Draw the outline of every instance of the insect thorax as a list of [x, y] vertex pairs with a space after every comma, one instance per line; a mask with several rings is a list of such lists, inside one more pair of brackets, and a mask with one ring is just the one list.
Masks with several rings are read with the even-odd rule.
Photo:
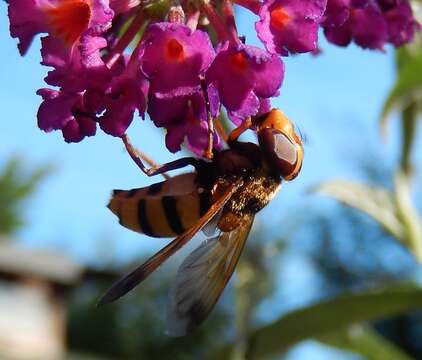
[[236, 214], [254, 214], [258, 212], [270, 202], [279, 189], [281, 181], [280, 179], [268, 174], [262, 167], [250, 176], [244, 179], [244, 184], [233, 196], [226, 205], [226, 208]]
[[214, 184], [220, 180], [226, 181], [228, 183], [242, 180], [243, 184], [230, 199], [225, 206], [223, 215], [224, 223], [218, 224], [227, 231], [236, 227], [239, 222], [246, 215], [251, 215], [256, 213], [268, 204], [277, 192], [281, 183], [281, 179], [279, 175], [274, 174], [268, 166], [259, 147], [252, 143], [236, 142], [231, 149], [222, 151], [216, 154], [215, 158], [207, 172], [207, 179], [212, 179]]

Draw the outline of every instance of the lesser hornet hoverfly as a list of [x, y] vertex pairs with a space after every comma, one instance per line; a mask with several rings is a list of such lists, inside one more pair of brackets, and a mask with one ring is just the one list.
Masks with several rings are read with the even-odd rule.
[[[116, 282], [101, 298], [100, 304], [109, 303], [121, 297], [139, 284], [202, 229], [208, 238], [185, 259], [178, 270], [170, 295], [168, 318], [168, 333], [176, 336], [182, 335], [196, 327], [208, 316], [229, 280], [235, 268], [254, 220], [254, 215], [269, 203], [279, 189], [282, 180], [292, 180], [297, 176], [301, 168], [303, 157], [303, 146], [291, 123], [279, 109], [272, 109], [269, 113], [255, 118], [249, 118], [231, 132], [228, 138], [229, 149], [214, 152], [213, 161], [207, 161], [191, 157], [183, 158], [155, 168], [146, 169], [140, 160], [133, 157], [149, 176], [190, 165], [194, 166], [196, 171], [175, 176], [143, 188], [128, 190], [115, 190], [108, 206], [119, 219], [121, 225], [138, 232], [154, 237], [166, 237], [177, 236], [174, 240], [129, 274]], [[258, 144], [238, 141], [238, 137], [247, 129], [252, 127], [256, 129]], [[132, 146], [126, 142], [127, 148]]]

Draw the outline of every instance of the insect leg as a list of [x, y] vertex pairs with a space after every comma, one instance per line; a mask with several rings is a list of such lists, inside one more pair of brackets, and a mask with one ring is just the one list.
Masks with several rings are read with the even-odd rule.
[[210, 112], [208, 112], [208, 117], [207, 121], [208, 127], [208, 140], [207, 147], [204, 154], [207, 159], [212, 159], [213, 155], [213, 151], [212, 153], [213, 147], [213, 142], [214, 124], [213, 119]]
[[217, 117], [216, 119], [215, 117], [214, 124], [215, 128], [220, 137], [222, 138], [225, 143], [227, 143], [228, 139], [228, 136], [224, 127], [219, 117]]
[[147, 168], [144, 164], [142, 160], [150, 162], [146, 159], [144, 155], [141, 156], [131, 144], [127, 135], [123, 135], [122, 138], [127, 151], [133, 160], [140, 169], [148, 176], [154, 176], [160, 174], [167, 178], [170, 177], [165, 173], [168, 171], [174, 170], [185, 167], [191, 165], [195, 167], [199, 166], [199, 160], [192, 157], [185, 157], [165, 164], [152, 166], [151, 168]]
[[230, 133], [228, 137], [228, 142], [229, 144], [234, 142], [238, 139], [241, 134], [247, 130], [253, 125], [252, 122], [251, 117], [247, 117], [247, 118], [243, 120], [241, 124]]
[[213, 157], [213, 143], [214, 123], [214, 119], [212, 115], [209, 98], [205, 81], [202, 78], [201, 82], [201, 86], [204, 97], [207, 114], [208, 136], [208, 142], [207, 147], [204, 152], [204, 156], [208, 159], [212, 159]]
[[[153, 168], [157, 168], [160, 166], [157, 163], [144, 153], [138, 149], [136, 149], [136, 154], [137, 156], [151, 167]], [[161, 173], [160, 175], [166, 180], [167, 180], [172, 177], [166, 173]]]

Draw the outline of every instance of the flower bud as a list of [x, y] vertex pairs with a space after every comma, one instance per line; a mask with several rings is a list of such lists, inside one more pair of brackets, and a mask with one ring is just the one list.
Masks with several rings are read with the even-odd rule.
[[167, 21], [170, 22], [175, 23], [179, 23], [184, 24], [185, 22], [185, 14], [183, 8], [179, 5], [177, 6], [172, 6], [169, 11], [167, 15]]

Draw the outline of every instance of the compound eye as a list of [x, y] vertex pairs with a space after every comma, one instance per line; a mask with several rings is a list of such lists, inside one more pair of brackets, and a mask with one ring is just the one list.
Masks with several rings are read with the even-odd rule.
[[298, 169], [298, 152], [297, 145], [292, 142], [284, 133], [272, 128], [264, 128], [259, 131], [258, 136], [259, 143], [271, 166], [275, 167], [275, 169], [284, 179], [288, 180], [292, 179], [297, 175]]

